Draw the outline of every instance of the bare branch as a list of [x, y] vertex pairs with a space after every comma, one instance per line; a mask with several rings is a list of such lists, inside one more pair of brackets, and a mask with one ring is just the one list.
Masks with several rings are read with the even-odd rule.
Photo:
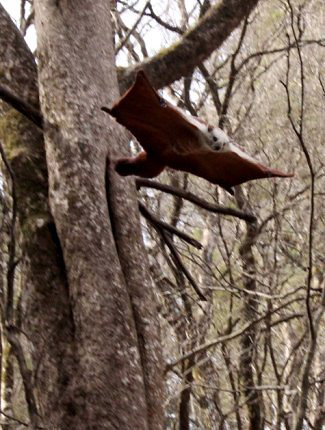
[[[246, 57], [238, 66], [237, 69], [239, 71], [249, 62], [253, 59], [256, 58], [263, 56], [273, 55], [279, 53], [287, 52], [292, 49], [295, 49], [297, 46], [295, 42], [294, 43], [290, 43], [285, 46], [268, 50], [264, 50], [255, 52]], [[317, 40], [311, 39], [313, 40], [303, 40], [299, 41], [299, 44], [300, 48], [311, 45], [312, 44], [317, 44], [321, 46], [325, 43], [325, 39], [320, 38], [322, 39]]]
[[230, 69], [230, 74], [227, 87], [226, 92], [222, 106], [220, 115], [219, 124], [220, 128], [224, 128], [225, 123], [231, 97], [233, 88], [237, 74], [238, 74], [238, 70], [235, 65], [236, 59], [241, 49], [246, 33], [248, 25], [248, 17], [246, 17], [239, 39], [236, 49], [232, 56], [231, 60]]
[[308, 270], [307, 281], [306, 306], [311, 338], [315, 336], [313, 324], [312, 312], [310, 302], [311, 283], [313, 274], [313, 243], [314, 229], [315, 185], [315, 174], [310, 155], [304, 140], [304, 122], [305, 100], [305, 82], [304, 65], [300, 45], [300, 40], [298, 37], [302, 37], [302, 33], [298, 27], [299, 35], [297, 35], [294, 23], [294, 12], [290, 0], [287, 1], [289, 7], [291, 22], [291, 27], [295, 42], [299, 59], [301, 88], [300, 101], [300, 117], [297, 126], [292, 116], [292, 110], [289, 84], [290, 66], [290, 50], [287, 54], [287, 63], [286, 80], [285, 82], [281, 82], [285, 89], [287, 97], [287, 106], [288, 104], [287, 114], [292, 128], [295, 133], [306, 160], [309, 170], [311, 182], [310, 197], [309, 235], [308, 246]]
[[[166, 367], [167, 371], [179, 364], [184, 360], [188, 359], [194, 355], [198, 354], [211, 348], [221, 343], [227, 342], [237, 338], [238, 337], [255, 325], [259, 323], [269, 316], [271, 313], [274, 314], [285, 308], [290, 304], [297, 300], [294, 299], [280, 305], [276, 308], [272, 309], [272, 312], [268, 311], [262, 314], [254, 320], [246, 322], [241, 328], [228, 334], [224, 335], [198, 346], [167, 365]], [[283, 322], [279, 320], [275, 323], [278, 324]], [[300, 317], [297, 313], [294, 317]]]
[[199, 66], [199, 69], [201, 73], [205, 79], [210, 91], [211, 96], [217, 112], [219, 116], [221, 114], [222, 104], [220, 100], [219, 93], [219, 89], [217, 84], [214, 79], [209, 73], [207, 69], [204, 65], [202, 62]]
[[8, 171], [12, 184], [12, 215], [10, 229], [9, 256], [7, 275], [7, 284], [6, 305], [5, 314], [1, 315], [4, 319], [3, 324], [5, 328], [5, 333], [14, 353], [18, 363], [24, 386], [27, 405], [31, 422], [33, 428], [37, 428], [38, 418], [36, 402], [33, 392], [32, 377], [31, 373], [28, 369], [23, 350], [18, 337], [18, 331], [13, 327], [14, 299], [14, 290], [15, 272], [18, 262], [16, 259], [16, 233], [17, 211], [17, 205], [16, 186], [14, 174], [8, 161], [1, 143], [0, 144], [0, 151], [1, 157]]
[[9, 419], [18, 423], [26, 427], [30, 426], [29, 425], [29, 424], [24, 422], [13, 416], [8, 414], [1, 410], [0, 409], [0, 414], [7, 418], [8, 419]]
[[169, 236], [169, 233], [166, 233], [164, 229], [158, 224], [153, 224], [154, 227], [161, 237], [168, 248], [173, 258], [175, 263], [181, 272], [183, 273], [190, 283], [200, 299], [200, 300], [205, 301], [207, 300], [203, 294], [200, 290], [192, 276], [183, 263], [172, 241]]
[[184, 274], [190, 283], [200, 299], [200, 300], [205, 301], [207, 300], [203, 294], [200, 290], [194, 279], [183, 263], [174, 245], [167, 234], [166, 234], [164, 230], [160, 230], [160, 232], [163, 238], [173, 257], [175, 262], [179, 268]]
[[218, 214], [233, 216], [248, 222], [255, 222], [257, 218], [253, 215], [231, 208], [215, 205], [202, 199], [191, 193], [187, 191], [178, 189], [169, 185], [159, 183], [155, 181], [142, 178], [136, 178], [136, 184], [138, 189], [142, 187], [152, 188], [174, 195], [181, 197], [200, 207], [213, 213], [220, 213]]
[[21, 0], [20, 11], [20, 23], [19, 27], [21, 32], [23, 35], [24, 36], [26, 36], [27, 31], [30, 26], [33, 22], [34, 18], [34, 15], [33, 4], [32, 7], [30, 14], [26, 17], [25, 12], [26, 14], [25, 8], [26, 4], [26, 0]]
[[120, 43], [116, 49], [115, 52], [116, 56], [117, 55], [119, 51], [123, 48], [135, 30], [142, 18], [146, 10], [150, 3], [150, 0], [148, 0], [145, 4], [141, 13], [139, 13], [138, 17], [134, 24], [129, 30], [122, 41]]
[[301, 385], [299, 390], [300, 394], [299, 402], [295, 416], [293, 430], [301, 430], [303, 427], [303, 422], [306, 414], [308, 394], [309, 389], [310, 385], [309, 378], [311, 371], [311, 367], [315, 356], [315, 352], [317, 348], [317, 336], [322, 318], [323, 318], [325, 307], [325, 287], [323, 290], [322, 300], [319, 308], [315, 315], [315, 320], [313, 328], [314, 330], [314, 335], [311, 337], [309, 346], [306, 357], [304, 361], [304, 366], [302, 370], [302, 378]]
[[174, 32], [181, 35], [183, 34], [183, 32], [180, 28], [173, 26], [167, 22], [162, 20], [154, 11], [151, 4], [149, 2], [148, 8], [150, 12], [145, 14], [153, 18], [158, 24], [167, 29], [170, 31]]
[[0, 99], [4, 100], [8, 104], [18, 111], [35, 124], [35, 125], [41, 129], [43, 128], [43, 119], [41, 113], [35, 109], [30, 105], [11, 91], [9, 88], [4, 85], [0, 85]]
[[159, 53], [149, 60], [139, 64], [122, 72], [121, 81], [123, 89], [129, 87], [139, 69], [144, 69], [156, 88], [160, 88], [170, 84], [176, 80], [191, 73], [193, 69], [211, 55], [213, 51], [217, 49], [251, 12], [257, 4], [258, 0], [224, 0], [220, 3], [218, 2], [208, 10], [195, 27], [186, 32], [184, 36], [169, 49]]
[[177, 236], [186, 242], [195, 247], [198, 249], [202, 249], [202, 244], [195, 239], [183, 232], [171, 225], [159, 219], [153, 214], [139, 201], [138, 203], [139, 205], [139, 210], [140, 212], [152, 225], [157, 226]]
[[12, 323], [13, 315], [14, 285], [15, 271], [18, 262], [16, 259], [16, 233], [17, 211], [17, 207], [16, 184], [14, 174], [9, 163], [7, 159], [1, 141], [0, 143], [0, 151], [1, 157], [9, 174], [11, 180], [12, 196], [12, 213], [10, 226], [9, 257], [7, 275], [7, 284], [6, 305], [5, 314], [6, 322]]
[[29, 370], [23, 350], [23, 349], [19, 340], [17, 330], [12, 326], [6, 326], [6, 332], [7, 338], [12, 348], [18, 363], [20, 372], [22, 377], [27, 405], [28, 410], [32, 429], [38, 428], [39, 417], [37, 407], [36, 399], [34, 394], [32, 378], [32, 372]]

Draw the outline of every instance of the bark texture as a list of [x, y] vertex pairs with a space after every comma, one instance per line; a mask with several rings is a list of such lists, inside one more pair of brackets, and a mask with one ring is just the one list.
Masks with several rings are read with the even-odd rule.
[[72, 317], [74, 325], [75, 370], [66, 393], [66, 401], [74, 405], [75, 419], [70, 422], [70, 428], [144, 429], [149, 428], [143, 375], [138, 347], [138, 341], [122, 270], [120, 266], [110, 223], [106, 198], [105, 177], [107, 146], [117, 135], [112, 124], [106, 124], [98, 109], [104, 102], [104, 93], [109, 93], [112, 101], [117, 97], [117, 85], [112, 54], [112, 38], [109, 25], [110, 17], [108, 2], [80, 1], [77, 8], [67, 2], [37, 1], [35, 6], [39, 53], [39, 79], [42, 111], [45, 121], [44, 128], [49, 179], [49, 200], [62, 247], [67, 274]]
[[[154, 316], [150, 309], [150, 282], [147, 274], [135, 204], [129, 186], [122, 190], [115, 175], [109, 177], [107, 181], [109, 208], [106, 197], [105, 175], [108, 147], [121, 142], [116, 124], [100, 112], [100, 106], [118, 97], [110, 27], [109, 5], [105, 1], [93, 2], [84, 0], [73, 6], [66, 2], [36, 1], [35, 5], [39, 60], [39, 80], [49, 178], [49, 200], [62, 247], [68, 282], [69, 295], [74, 331], [74, 346], [75, 368], [65, 394], [66, 401], [74, 406], [75, 418], [68, 424], [72, 428], [135, 429], [160, 428], [162, 420], [161, 408], [155, 408], [161, 400], [161, 382], [159, 368], [160, 350], [156, 323], [149, 330], [148, 323]], [[126, 284], [133, 288], [132, 307]], [[156, 342], [154, 346], [145, 344], [150, 339]], [[144, 295], [150, 315], [144, 309]], [[141, 311], [136, 305], [141, 301]], [[154, 388], [153, 379], [158, 384]]]
[[[65, 415], [66, 411], [61, 401], [61, 395], [68, 381], [70, 345], [72, 337], [72, 330], [66, 285], [66, 278], [59, 244], [48, 204], [46, 160], [42, 133], [31, 123], [15, 111], [7, 107], [0, 119], [0, 136], [15, 176], [17, 192], [17, 207], [19, 215], [19, 228], [22, 233], [23, 288], [23, 315], [24, 329], [33, 341], [33, 356], [36, 368], [35, 381], [37, 387], [41, 387], [41, 413], [50, 418], [52, 413]], [[33, 56], [17, 28], [0, 4], [0, 81], [9, 87], [17, 94], [22, 95], [31, 106], [38, 109], [37, 67]]]
[[[119, 259], [127, 289], [131, 300], [132, 311], [136, 329], [144, 380], [148, 419], [150, 429], [158, 429], [162, 428], [164, 412], [163, 405], [164, 394], [163, 383], [163, 377], [164, 365], [160, 340], [159, 321], [157, 317], [158, 313], [155, 305], [156, 301], [153, 296], [154, 286], [148, 273], [149, 262], [143, 247], [141, 228], [138, 215], [138, 203], [136, 197], [136, 188], [133, 180], [128, 179], [127, 181], [110, 171], [111, 178], [108, 178], [108, 200], [110, 212], [110, 218], [113, 225], [113, 231]], [[117, 135], [115, 142], [120, 143]], [[124, 141], [122, 145], [126, 146]]]
[[160, 52], [155, 56], [142, 63], [137, 65], [132, 69], [128, 69], [122, 74], [121, 79], [122, 88], [127, 88], [131, 83], [136, 73], [139, 69], [143, 69], [150, 78], [156, 88], [160, 88], [170, 84], [184, 76], [190, 75], [195, 67], [210, 56], [214, 50], [218, 49], [222, 44], [230, 35], [251, 12], [257, 4], [259, 0], [224, 0], [210, 8], [200, 21], [172, 46]]
[[[92, 138], [85, 122], [87, 139], [82, 136], [80, 147], [85, 153], [77, 153], [86, 165], [91, 160], [100, 165], [89, 178], [83, 170], [76, 192], [77, 196], [84, 183], [98, 175], [97, 182], [90, 185], [91, 190], [98, 186], [94, 199], [98, 217], [103, 221], [104, 239], [98, 233], [103, 226], [94, 225], [93, 220], [83, 218], [84, 240], [74, 247], [70, 241], [64, 252], [72, 253], [72, 264], [82, 265], [82, 259], [88, 259], [88, 253], [96, 248], [87, 267], [80, 269], [80, 273], [92, 265], [89, 275], [89, 290], [84, 291], [84, 276], [75, 281], [77, 287], [71, 288], [59, 238], [48, 206], [47, 185], [47, 168], [42, 134], [31, 123], [11, 109], [7, 109], [6, 115], [1, 117], [1, 136], [4, 140], [5, 148], [14, 170], [18, 191], [20, 226], [23, 233], [24, 265], [24, 328], [33, 342], [33, 356], [35, 367], [35, 383], [39, 393], [39, 412], [51, 428], [149, 428], [162, 428], [162, 366], [158, 328], [153, 305], [151, 287], [143, 251], [134, 188], [130, 180], [126, 186], [115, 177], [116, 181], [109, 194], [112, 206], [111, 217], [124, 236], [117, 235], [122, 255], [118, 256], [108, 220], [104, 174], [107, 142], [126, 145], [118, 128], [113, 133], [114, 124], [104, 133], [103, 119], [90, 129], [97, 128]], [[38, 110], [37, 70], [34, 59], [18, 30], [0, 5], [1, 34], [0, 61], [0, 81]], [[69, 115], [71, 127], [75, 126], [73, 115], [87, 116], [90, 124], [100, 106], [98, 94], [108, 93], [109, 101], [118, 97], [115, 74], [110, 72], [113, 62], [108, 55], [96, 78], [103, 71], [102, 83], [92, 92], [96, 84], [91, 81], [88, 95], [81, 87], [76, 98], [84, 94], [87, 113], [79, 106]], [[104, 36], [102, 45], [98, 44], [99, 32], [88, 46], [93, 55], [90, 72], [80, 64], [82, 77], [92, 77], [97, 65], [98, 47], [105, 45], [101, 52], [108, 53], [111, 45]], [[109, 18], [107, 8], [101, 4], [90, 16], [90, 21], [85, 22], [85, 34], [97, 26], [97, 12], [99, 12], [102, 34], [109, 34]], [[63, 14], [63, 7], [50, 2], [49, 12], [60, 13], [61, 24], [73, 11]], [[54, 78], [53, 88], [64, 85], [65, 71], [57, 69]], [[60, 153], [62, 157], [70, 142], [70, 135], [66, 133]], [[56, 134], [48, 120], [47, 125], [51, 137], [60, 135], [59, 125], [55, 124]], [[62, 95], [60, 102], [56, 107], [58, 111], [68, 99], [60, 91], [53, 100]], [[93, 228], [97, 234], [88, 251], [83, 248], [92, 235]], [[132, 292], [132, 311], [125, 287], [125, 278]], [[72, 87], [81, 85], [80, 79], [71, 72]], [[90, 140], [95, 155], [84, 158]], [[84, 60], [83, 41], [76, 41], [83, 50], [74, 55]], [[75, 29], [83, 17], [78, 15], [70, 28]], [[104, 277], [97, 289], [93, 287], [99, 277]], [[82, 209], [74, 215], [79, 219], [85, 213]], [[93, 144], [100, 133], [99, 149]], [[71, 141], [78, 141], [79, 127]], [[64, 35], [74, 41], [73, 31], [68, 34]], [[134, 316], [137, 321], [136, 326], [142, 333], [135, 332]], [[119, 215], [125, 215], [125, 220], [116, 221]], [[127, 338], [118, 339], [121, 330]], [[123, 263], [123, 274], [119, 264], [119, 257]], [[85, 7], [88, 16], [87, 4], [83, 2], [80, 7]], [[68, 153], [67, 163], [73, 162]], [[97, 243], [100, 257], [97, 261]], [[94, 262], [100, 266], [97, 273]], [[138, 347], [143, 355], [140, 361]], [[99, 288], [106, 289], [102, 296]], [[72, 171], [77, 165], [70, 165]], [[89, 104], [86, 97], [92, 98]], [[73, 255], [75, 249], [79, 255]]]
[[[264, 428], [263, 411], [263, 404], [260, 391], [254, 389], [256, 384], [255, 380], [256, 368], [256, 342], [257, 334], [256, 327], [253, 326], [243, 334], [241, 339], [240, 376], [243, 385], [247, 403], [249, 430], [261, 430]], [[256, 280], [256, 264], [253, 249], [257, 239], [258, 233], [258, 226], [255, 222], [251, 224], [246, 224], [246, 234], [239, 250], [242, 261], [243, 275], [243, 283], [246, 290], [253, 292], [257, 291]], [[243, 309], [242, 312], [244, 321], [248, 322], [255, 319], [258, 311], [258, 302], [253, 295], [244, 297]]]

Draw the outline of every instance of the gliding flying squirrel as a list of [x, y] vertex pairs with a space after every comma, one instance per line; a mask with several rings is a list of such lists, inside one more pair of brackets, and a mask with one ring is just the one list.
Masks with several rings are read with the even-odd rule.
[[111, 115], [134, 135], [144, 150], [134, 157], [122, 158], [116, 161], [115, 168], [118, 173], [123, 176], [132, 175], [148, 178], [156, 177], [167, 167], [191, 173], [220, 186], [233, 195], [232, 187], [254, 179], [258, 179], [274, 177], [289, 177], [294, 176], [266, 166], [265, 166], [242, 151], [224, 131], [217, 127], [212, 127], [200, 119], [189, 115], [162, 98], [152, 86], [143, 71], [139, 71], [133, 84], [130, 88], [114, 105], [111, 109], [105, 107], [101, 109]]

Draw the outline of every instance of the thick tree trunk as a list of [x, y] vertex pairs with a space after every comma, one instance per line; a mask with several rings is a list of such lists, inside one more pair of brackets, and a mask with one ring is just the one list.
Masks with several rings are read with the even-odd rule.
[[[84, 227], [84, 231], [79, 231], [82, 240], [74, 247], [70, 240], [63, 248], [68, 257], [69, 268], [77, 266], [81, 279], [75, 279], [78, 274], [75, 270], [67, 270], [56, 228], [48, 208], [47, 189], [47, 170], [42, 135], [31, 123], [11, 109], [0, 120], [0, 131], [7, 156], [15, 173], [20, 227], [23, 234], [22, 244], [24, 259], [23, 286], [24, 328], [33, 343], [33, 359], [35, 366], [35, 382], [39, 398], [39, 411], [44, 419], [44, 424], [53, 428], [145, 428], [158, 429], [162, 427], [162, 364], [158, 329], [151, 286], [146, 266], [135, 198], [135, 188], [131, 181], [123, 183], [114, 175], [109, 187], [110, 211], [115, 226], [118, 256], [108, 220], [104, 172], [106, 149], [105, 139], [112, 146], [125, 143], [116, 129], [109, 138], [102, 122], [92, 126], [87, 132], [66, 130], [60, 121], [54, 122], [56, 127], [54, 134], [49, 120], [46, 128], [52, 138], [65, 129], [66, 135], [58, 141], [63, 145], [59, 153], [62, 157], [71, 142], [81, 141], [79, 149], [91, 153], [88, 158], [77, 152], [68, 167], [77, 169], [80, 156], [85, 164], [92, 159], [93, 176], [79, 175], [80, 185], [75, 192], [76, 196], [96, 187], [96, 192], [90, 202], [102, 214], [97, 224], [88, 216], [96, 212], [83, 206], [73, 214]], [[94, 40], [88, 46], [93, 56], [90, 65], [82, 70], [85, 85], [94, 89], [92, 96], [85, 92], [85, 104], [90, 96], [88, 109], [100, 108], [98, 93], [108, 94], [109, 102], [117, 97], [115, 75], [111, 72], [113, 63], [109, 32], [109, 14], [106, 6], [100, 5], [89, 13], [87, 1], [79, 5], [88, 20], [84, 20], [85, 38], [92, 38], [92, 30], [97, 30], [95, 40], [102, 30], [103, 41], [97, 45]], [[2, 7], [0, 5], [0, 66], [7, 72], [1, 76], [1, 81], [38, 110], [38, 93], [35, 62], [22, 37]], [[80, 85], [80, 76], [74, 76], [75, 69], [68, 70], [70, 79], [64, 80], [65, 69], [54, 67], [54, 72], [63, 72], [63, 80], [53, 75], [53, 86]], [[104, 77], [99, 84], [92, 81], [92, 71], [97, 67], [97, 56], [104, 52], [111, 52], [103, 62], [101, 71]], [[86, 129], [91, 123], [90, 111], [77, 105], [70, 115], [70, 126], [78, 125], [78, 115], [87, 114], [89, 122], [84, 124]], [[82, 59], [87, 53], [73, 46], [74, 41], [82, 48], [83, 43], [72, 32], [64, 35], [71, 38], [71, 52]], [[47, 13], [58, 12], [63, 21], [69, 17], [69, 11], [63, 15], [63, 4], [46, 7]], [[62, 103], [53, 107], [54, 116], [64, 108], [63, 116], [69, 112], [69, 101], [65, 105], [63, 96]], [[62, 215], [71, 227], [74, 223], [70, 212]], [[75, 16], [75, 25], [81, 25], [83, 17]], [[132, 313], [125, 283], [131, 292]], [[97, 12], [103, 12], [99, 19], [101, 26], [97, 27]], [[103, 227], [103, 244], [97, 232]], [[64, 221], [61, 225], [61, 240], [65, 233]], [[95, 145], [98, 135], [104, 136], [99, 139], [98, 152]], [[92, 265], [91, 269], [85, 278], [81, 275]], [[52, 99], [54, 103], [61, 92], [57, 92]], [[86, 268], [82, 263], [92, 256]], [[54, 27], [48, 36], [56, 36]], [[87, 180], [89, 187], [84, 190], [83, 185]], [[65, 191], [72, 193], [72, 186]], [[47, 91], [45, 78], [43, 89]], [[79, 88], [78, 95], [84, 94]], [[111, 124], [111, 130], [117, 125]]]
[[[23, 297], [23, 328], [33, 342], [33, 357], [35, 365], [35, 384], [42, 394], [40, 403], [41, 411], [50, 421], [53, 413], [65, 416], [68, 406], [61, 403], [61, 397], [69, 379], [70, 347], [72, 339], [72, 329], [66, 280], [58, 240], [48, 204], [46, 161], [42, 133], [29, 121], [12, 109], [5, 108], [0, 120], [0, 137], [15, 177], [17, 200], [17, 208], [19, 216], [19, 229], [22, 234], [21, 247], [22, 260], [20, 264], [22, 273]], [[33, 56], [17, 28], [0, 4], [0, 69], [7, 72], [0, 75], [1, 81], [33, 107], [38, 109], [37, 69]]]
[[[161, 374], [159, 370], [160, 350], [156, 325], [147, 330], [135, 299], [146, 298], [147, 318], [153, 317], [153, 304], [146, 270], [134, 201], [129, 185], [122, 190], [115, 175], [110, 175], [108, 179], [109, 209], [107, 204], [105, 182], [106, 159], [109, 147], [121, 143], [120, 130], [113, 121], [100, 112], [100, 105], [112, 103], [118, 96], [110, 26], [110, 14], [108, 2], [83, 0], [72, 6], [66, 2], [48, 1], [35, 1], [39, 62], [39, 81], [42, 111], [45, 121], [44, 129], [49, 179], [50, 205], [60, 240], [68, 280], [67, 284], [71, 319], [74, 328], [73, 361], [70, 378], [63, 398], [70, 406], [69, 428], [134, 429], [161, 428], [162, 408], [153, 409], [153, 405], [161, 403]], [[131, 228], [132, 220], [138, 229], [130, 236], [123, 236], [123, 227]], [[126, 284], [133, 284], [132, 307]], [[155, 369], [155, 393], [149, 394]], [[154, 345], [143, 345], [149, 338], [156, 341]], [[123, 221], [122, 216], [129, 217], [127, 224]], [[144, 292], [137, 297], [141, 286]], [[121, 201], [121, 192], [126, 202]], [[151, 347], [153, 356], [148, 352]]]

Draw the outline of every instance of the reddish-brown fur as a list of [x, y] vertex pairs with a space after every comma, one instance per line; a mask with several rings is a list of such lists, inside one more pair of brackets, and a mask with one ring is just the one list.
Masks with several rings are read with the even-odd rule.
[[202, 143], [199, 137], [202, 132], [191, 119], [167, 102], [162, 99], [152, 86], [144, 73], [140, 71], [133, 86], [129, 89], [111, 109], [105, 108], [102, 109], [111, 114], [120, 123], [130, 130], [140, 143], [144, 150], [134, 158], [122, 158], [116, 162], [116, 171], [123, 176], [130, 175], [135, 175], [148, 178], [156, 176], [161, 173], [166, 166], [194, 174], [222, 187], [232, 193], [231, 187], [250, 180], [274, 177], [287, 177], [294, 176], [268, 167], [243, 157], [232, 151], [214, 151]]

